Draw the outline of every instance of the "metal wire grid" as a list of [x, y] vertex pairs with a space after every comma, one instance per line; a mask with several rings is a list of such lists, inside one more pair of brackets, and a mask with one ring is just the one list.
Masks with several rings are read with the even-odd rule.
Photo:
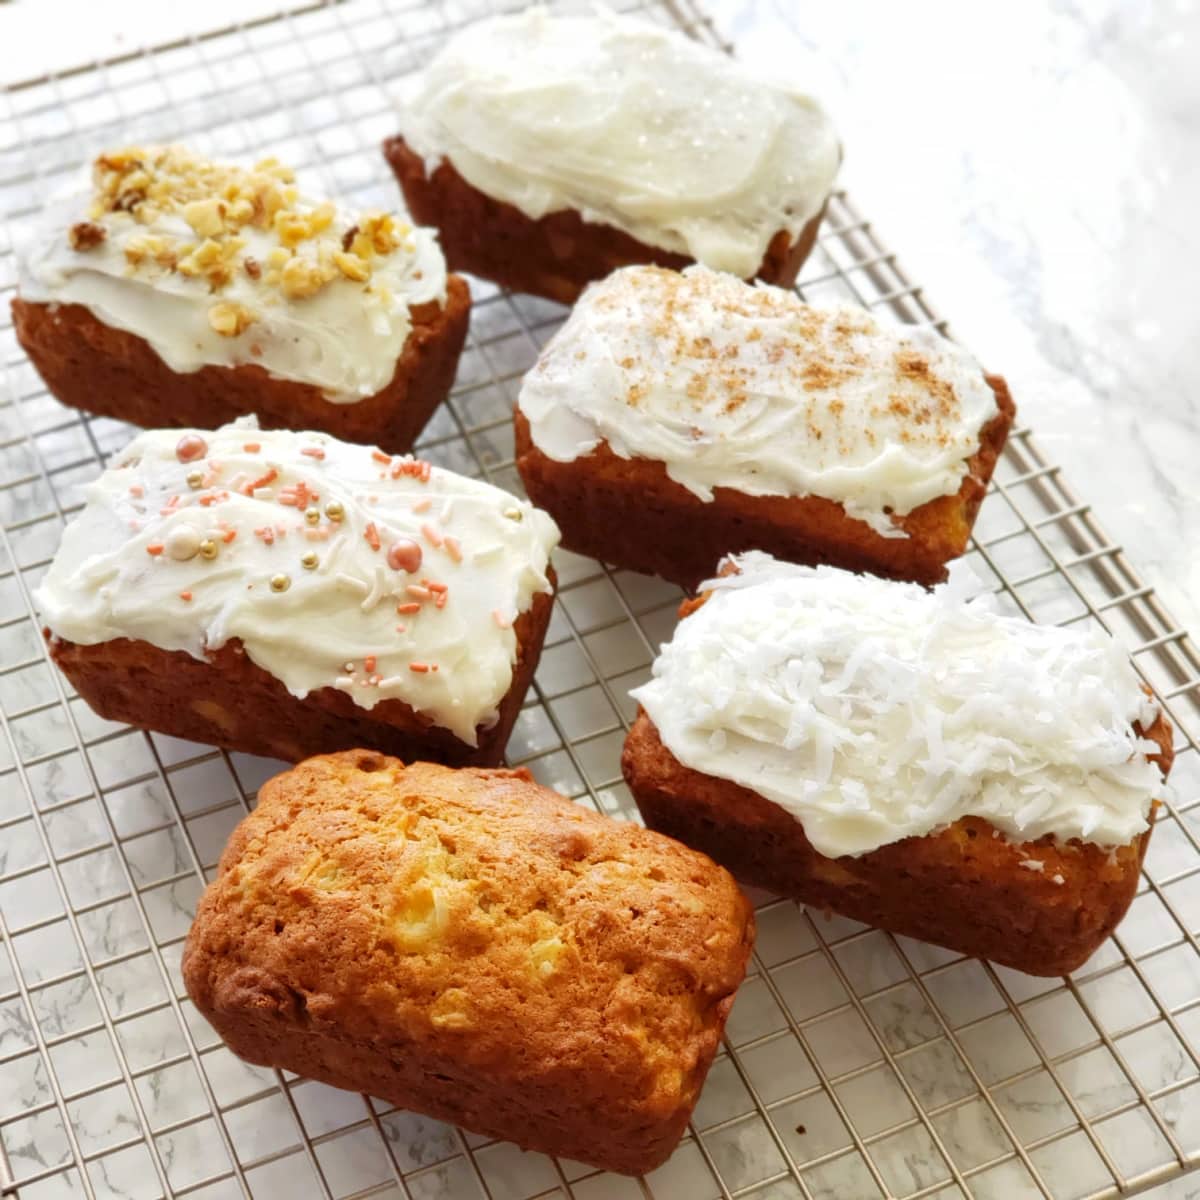
[[[977, 572], [1031, 620], [1099, 622], [1125, 639], [1177, 727], [1176, 797], [1155, 830], [1139, 895], [1118, 935], [1074, 978], [1040, 981], [761, 896], [759, 947], [687, 1138], [667, 1165], [643, 1181], [620, 1179], [481, 1139], [372, 1101], [237, 1062], [194, 1011], [182, 990], [177, 960], [193, 905], [229, 831], [277, 765], [103, 723], [73, 696], [45, 657], [30, 596], [86, 483], [131, 431], [119, 423], [66, 411], [47, 396], [16, 345], [4, 304], [0, 318], [0, 727], [0, 1194], [31, 1200], [59, 1196], [365, 1196], [620, 1199], [627, 1197], [1097, 1197], [1133, 1193], [1200, 1161], [1200, 844], [1198, 836], [1200, 658], [1024, 429], [1013, 437], [982, 513], [970, 558]], [[396, 202], [376, 147], [393, 126], [386, 82], [416, 65], [445, 34], [493, 4], [398, 8], [381, 0], [301, 10], [9, 91], [0, 125], [0, 211], [9, 226], [30, 215], [48, 190], [105, 144], [137, 138], [185, 138], [221, 154], [271, 150], [360, 204]], [[509, 749], [544, 782], [616, 816], [637, 818], [618, 771], [619, 750], [632, 710], [626, 691], [646, 678], [656, 644], [671, 631], [679, 592], [665, 584], [563, 554], [562, 591], [536, 682]], [[558, 307], [477, 284], [471, 336], [451, 402], [427, 430], [423, 454], [516, 491], [509, 413], [519, 378], [563, 316]], [[802, 282], [806, 298], [848, 298], [904, 321], [942, 325], [845, 196], [837, 197]], [[629, 5], [715, 42], [710, 24], [690, 5], [638, 0]], [[11, 228], [0, 243], [0, 301], [14, 290]]]

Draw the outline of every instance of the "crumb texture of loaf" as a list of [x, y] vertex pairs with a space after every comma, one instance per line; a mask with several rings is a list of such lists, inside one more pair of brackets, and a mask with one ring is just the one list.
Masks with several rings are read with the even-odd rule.
[[358, 751], [312, 759], [264, 785], [257, 808], [235, 831], [201, 903], [183, 957], [188, 995], [234, 1051], [251, 1062], [288, 1069], [340, 1087], [359, 1090], [490, 1136], [628, 1174], [645, 1172], [665, 1160], [686, 1126], [752, 948], [753, 911], [731, 878], [706, 858], [657, 834], [599, 817], [533, 783], [526, 771], [452, 771]]
[[[812, 847], [799, 820], [748, 788], [687, 768], [663, 745], [657, 729], [643, 710], [634, 722], [623, 751], [622, 770], [648, 826], [713, 856], [743, 882], [798, 900], [807, 905], [1039, 976], [1065, 975], [1083, 965], [1117, 926], [1133, 899], [1151, 831], [1116, 849], [1048, 835], [1031, 843], [1012, 842], [981, 817], [964, 817], [934, 835], [902, 839], [860, 856], [826, 857]], [[1145, 735], [1161, 748], [1156, 760], [1166, 773], [1172, 758], [1170, 729], [1162, 716]]]
[[414, 323], [397, 361], [391, 381], [381, 390], [353, 403], [333, 403], [312, 385], [276, 377], [251, 362], [235, 366], [206, 366], [185, 374], [174, 371], [146, 340], [133, 333], [106, 324], [82, 305], [41, 303], [14, 297], [11, 306], [16, 337], [53, 395], [64, 405], [142, 426], [216, 428], [241, 416], [254, 414], [264, 429], [316, 429], [348, 441], [380, 446], [392, 453], [407, 453], [450, 390], [469, 323], [470, 293], [465, 280], [452, 274], [447, 280], [445, 306], [431, 304], [413, 312]]
[[1004, 379], [987, 374], [969, 352], [932, 331], [888, 324], [855, 306], [813, 307], [784, 289], [748, 284], [696, 265], [679, 272], [641, 265], [620, 270], [588, 290], [522, 381], [515, 418], [515, 458], [528, 495], [558, 518], [567, 547], [618, 566], [656, 574], [689, 588], [712, 575], [722, 555], [755, 549], [810, 566], [823, 563], [929, 584], [945, 579], [948, 562], [965, 551], [975, 516], [1015, 415]]
[[[634, 264], [652, 264], [679, 271], [693, 262], [692, 258], [641, 242], [618, 228], [585, 219], [576, 210], [564, 209], [533, 219], [511, 205], [486, 194], [465, 181], [449, 161], [442, 161], [431, 172], [400, 136], [384, 140], [384, 154], [404, 194], [406, 205], [416, 221], [436, 227], [449, 269], [487, 279], [514, 292], [527, 293], [567, 305], [575, 303], [589, 284], [603, 279], [616, 270]], [[792, 287], [815, 244], [825, 209], [823, 205], [794, 238], [782, 229], [770, 242], [754, 277], [778, 286]]]

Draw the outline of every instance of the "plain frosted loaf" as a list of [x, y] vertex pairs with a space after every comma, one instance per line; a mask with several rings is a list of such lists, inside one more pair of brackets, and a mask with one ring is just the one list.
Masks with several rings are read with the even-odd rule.
[[591, 16], [553, 16], [538, 6], [471, 25], [451, 39], [401, 95], [400, 135], [384, 147], [416, 218], [438, 225], [451, 266], [569, 303], [586, 283], [630, 262], [655, 262], [678, 267], [695, 260], [740, 276], [791, 284], [811, 246], [840, 161], [840, 143], [819, 104], [789, 85], [772, 83], [717, 50], [648, 22], [602, 10]]
[[516, 462], [529, 497], [556, 517], [566, 548], [691, 587], [713, 573], [724, 554], [757, 548], [793, 561], [836, 565], [929, 584], [944, 579], [948, 561], [964, 552], [973, 522], [1014, 415], [1005, 381], [986, 374], [968, 352], [931, 331], [885, 323], [861, 307], [809, 307], [789, 290], [754, 286], [696, 265], [680, 273], [653, 267], [627, 267], [589, 289], [522, 382], [515, 419]]
[[987, 598], [972, 600], [824, 568], [807, 570], [751, 553], [736, 560], [737, 570], [708, 584], [654, 664], [654, 679], [633, 693], [643, 707], [624, 748], [624, 774], [649, 825], [710, 853], [744, 880], [845, 915], [1037, 974], [1060, 974], [1080, 966], [1119, 922], [1133, 896], [1159, 790], [1172, 758], [1170, 729], [1118, 644], [1100, 632], [1043, 627], [998, 615]]
[[309, 760], [263, 787], [256, 810], [232, 833], [216, 878], [200, 902], [183, 958], [183, 979], [197, 1007], [236, 1053], [255, 1063], [285, 1068], [537, 1150], [636, 1175], [664, 1162], [681, 1136], [715, 1052], [753, 941], [752, 910], [729, 875], [703, 856], [659, 835], [594, 814], [533, 783], [526, 771], [452, 770], [354, 752]]
[[379, 211], [360, 212], [299, 194], [291, 171], [269, 158], [251, 168], [211, 162], [177, 145], [110, 150], [95, 161], [91, 188], [51, 203], [20, 247], [20, 296], [12, 303], [17, 336], [54, 395], [62, 402], [147, 426], [215, 426], [254, 412], [262, 425], [322, 429], [338, 436], [406, 452], [449, 389], [466, 331], [470, 300], [465, 281], [448, 274], [434, 233]]
[[363, 745], [435, 760], [497, 763], [540, 652], [554, 593], [549, 557], [558, 533], [548, 516], [502, 490], [416, 460], [338, 441], [324, 434], [258, 430], [248, 419], [215, 431], [149, 431], [138, 436], [88, 491], [86, 508], [71, 524], [36, 597], [56, 662], [101, 715], [192, 739], [295, 760], [311, 753]]

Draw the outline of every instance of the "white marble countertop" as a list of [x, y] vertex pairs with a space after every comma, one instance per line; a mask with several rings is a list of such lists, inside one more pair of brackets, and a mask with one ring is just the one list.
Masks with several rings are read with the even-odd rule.
[[981, 6], [924, 0], [914, 6], [865, 2], [799, 5], [792, 0], [705, 0], [717, 28], [745, 58], [768, 65], [823, 99], [838, 125], [847, 148], [842, 181], [956, 335], [1009, 381], [1022, 417], [1136, 568], [1193, 636], [1200, 627], [1200, 229], [1200, 8], [1188, 0], [1141, 4], [1126, 0]]

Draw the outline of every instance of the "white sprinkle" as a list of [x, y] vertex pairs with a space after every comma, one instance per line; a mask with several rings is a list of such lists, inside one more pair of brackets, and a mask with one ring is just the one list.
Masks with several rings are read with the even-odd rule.
[[502, 543], [496, 543], [474, 552], [472, 556], [472, 562], [477, 563], [489, 560], [503, 553], [505, 548]]
[[342, 572], [337, 572], [334, 577], [336, 582], [353, 589], [364, 595], [368, 594], [371, 589], [370, 584], [366, 581]]
[[400, 675], [394, 675], [378, 679], [378, 686], [381, 690], [398, 686], [403, 682], [405, 677]]
[[1031, 871], [1040, 872], [1044, 872], [1044, 863], [1040, 860], [1026, 859], [1019, 862], [1021, 867]]
[[352, 690], [355, 685], [355, 680], [353, 676], [339, 676], [335, 678], [334, 686], [340, 690], [347, 691]]
[[264, 486], [253, 489], [253, 498], [260, 500], [266, 500], [271, 498], [273, 494], [271, 487]]
[[447, 498], [440, 509], [439, 516], [439, 520], [444, 523], [448, 521], [454, 504], [453, 498]]
[[1053, 882], [1057, 885], [1063, 885], [1065, 882], [1065, 880], [1061, 873], [1057, 873], [1051, 877]]
[[374, 575], [372, 584], [360, 607], [363, 612], [371, 612], [374, 608], [387, 593], [383, 567], [377, 564], [374, 569]]

